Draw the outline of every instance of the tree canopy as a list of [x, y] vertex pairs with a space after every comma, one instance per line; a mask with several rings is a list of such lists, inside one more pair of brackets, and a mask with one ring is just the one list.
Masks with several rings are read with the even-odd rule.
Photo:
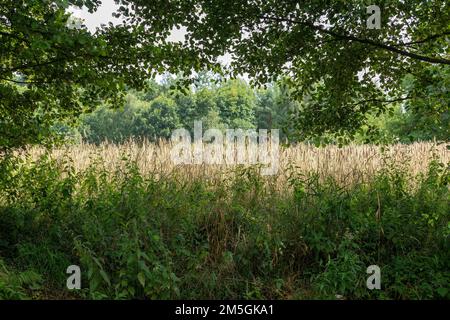
[[[140, 27], [153, 36], [167, 35], [173, 28], [185, 27], [187, 32], [183, 47], [212, 64], [219, 56], [229, 53], [233, 58], [229, 71], [234, 75], [247, 74], [259, 85], [284, 77], [293, 88], [293, 96], [304, 104], [296, 118], [297, 127], [304, 134], [321, 134], [325, 132], [354, 131], [364, 124], [370, 114], [381, 114], [391, 102], [412, 100], [417, 104], [430, 98], [418, 91], [410, 92], [401, 85], [406, 76], [415, 77], [415, 82], [432, 81], [427, 85], [442, 86], [440, 79], [428, 75], [430, 67], [443, 68], [449, 66], [450, 7], [445, 0], [428, 1], [418, 0], [392, 1], [376, 1], [381, 10], [381, 29], [368, 29], [365, 22], [369, 18], [367, 8], [372, 2], [358, 0], [348, 1], [333, 0], [329, 1], [253, 0], [215, 0], [211, 1], [195, 0], [116, 0], [120, 5], [119, 14], [126, 22]], [[430, 93], [437, 100], [448, 99], [448, 90]], [[424, 107], [433, 112], [433, 106], [425, 103]]]
[[99, 104], [106, 101], [117, 105], [121, 99], [127, 86], [142, 88], [146, 80], [164, 68], [174, 56], [177, 60], [189, 59], [185, 52], [177, 50], [177, 45], [168, 43], [156, 46], [157, 40], [149, 34], [144, 38], [139, 28], [132, 29], [125, 25], [114, 26], [106, 25], [91, 34], [83, 24], [74, 24], [67, 10], [69, 5], [85, 6], [93, 13], [102, 2], [98, 0], [3, 0], [0, 5], [0, 144], [1, 148], [19, 146], [29, 143], [39, 142], [47, 136], [52, 124], [63, 119], [74, 119], [83, 112], [94, 109]]
[[[299, 103], [299, 107], [289, 109], [298, 139], [304, 139], [310, 136], [353, 133], [370, 122], [370, 118], [381, 114], [396, 103], [415, 110], [417, 114], [426, 114], [430, 124], [443, 119], [448, 109], [450, 10], [447, 0], [376, 1], [381, 10], [380, 30], [366, 27], [368, 1], [359, 0], [345, 1], [338, 0], [316, 1], [263, 0], [116, 0], [118, 10], [115, 15], [122, 18], [123, 23], [118, 25], [104, 25], [91, 34], [84, 25], [74, 24], [67, 10], [69, 5], [83, 6], [93, 13], [101, 4], [101, 0], [3, 0], [0, 6], [0, 147], [6, 148], [42, 141], [57, 121], [71, 120], [105, 102], [117, 106], [124, 103], [123, 97], [127, 88], [142, 89], [149, 79], [162, 72], [183, 73], [188, 81], [191, 73], [206, 69], [233, 76], [245, 74], [258, 86], [279, 80], [289, 87], [290, 97]], [[202, 103], [195, 106], [206, 110], [190, 110], [192, 103], [185, 99], [187, 113], [206, 116], [212, 124], [221, 116], [240, 126], [249, 126], [244, 118], [252, 117], [251, 99], [243, 92], [240, 96], [247, 100], [247, 107], [237, 113], [233, 103], [225, 104], [219, 101], [212, 107], [206, 94]], [[186, 29], [185, 42], [169, 42], [168, 37], [174, 28]], [[220, 67], [217, 59], [228, 53], [233, 59], [228, 67]], [[221, 90], [234, 90], [231, 85]]]

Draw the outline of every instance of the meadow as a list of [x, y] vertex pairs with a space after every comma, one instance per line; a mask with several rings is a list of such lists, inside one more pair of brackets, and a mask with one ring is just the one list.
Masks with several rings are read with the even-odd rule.
[[[303, 143], [281, 146], [279, 153], [277, 174], [270, 176], [270, 181], [276, 181], [280, 188], [285, 188], [291, 171], [304, 174], [315, 174], [322, 178], [330, 177], [343, 184], [367, 181], [380, 170], [391, 164], [399, 166], [413, 176], [426, 172], [432, 159], [436, 160], [445, 164], [450, 161], [450, 153], [444, 143], [417, 142], [410, 144], [396, 144], [380, 146], [372, 145], [351, 144], [343, 147], [328, 145], [321, 147]], [[171, 175], [177, 173], [177, 177], [189, 180], [198, 177], [205, 179], [220, 179], [233, 174], [237, 168], [252, 167], [247, 165], [228, 164], [225, 157], [222, 165], [175, 165], [171, 159], [170, 152], [173, 146], [171, 142], [164, 140], [154, 143], [145, 140], [141, 142], [131, 139], [121, 144], [105, 142], [98, 144], [81, 143], [50, 149], [46, 149], [39, 146], [32, 147], [16, 152], [16, 155], [27, 157], [33, 161], [45, 154], [56, 161], [69, 160], [75, 172], [84, 171], [97, 161], [108, 171], [113, 171], [123, 167], [127, 163], [126, 159], [133, 163], [143, 176], [150, 174], [159, 175]]]
[[[170, 144], [129, 141], [120, 145], [105, 143], [99, 145], [81, 144], [51, 149], [32, 147], [2, 157], [0, 164], [0, 299], [78, 299], [329, 299], [448, 299], [450, 295], [449, 151], [444, 144], [420, 143], [382, 147], [373, 145], [352, 145], [341, 148], [330, 145], [321, 148], [300, 144], [280, 148], [278, 175], [261, 177], [258, 166], [196, 165], [174, 166], [170, 160]], [[66, 286], [68, 265], [79, 265], [82, 273], [82, 290], [68, 290]], [[377, 264], [381, 269], [381, 290], [368, 290], [366, 267]]]

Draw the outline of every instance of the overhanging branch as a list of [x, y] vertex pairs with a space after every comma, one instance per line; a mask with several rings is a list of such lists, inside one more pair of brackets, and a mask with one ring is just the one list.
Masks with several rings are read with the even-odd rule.
[[[321, 33], [329, 35], [338, 39], [352, 41], [361, 43], [365, 44], [392, 52], [418, 60], [427, 62], [435, 64], [450, 64], [450, 60], [446, 59], [421, 55], [404, 50], [392, 45], [388, 45], [383, 43], [377, 42], [373, 40], [364, 38], [359, 38], [355, 36], [351, 35], [344, 35], [328, 29], [326, 29], [322, 26], [318, 26], [310, 22], [275, 17], [263, 16], [261, 18], [264, 20], [268, 20], [280, 22], [288, 22], [296, 24], [300, 24], [315, 30]], [[428, 41], [432, 39], [427, 39]]]

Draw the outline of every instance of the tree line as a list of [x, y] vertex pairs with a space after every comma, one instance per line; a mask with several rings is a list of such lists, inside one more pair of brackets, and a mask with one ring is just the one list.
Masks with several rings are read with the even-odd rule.
[[[293, 143], [302, 140], [298, 135], [299, 129], [295, 129], [295, 115], [301, 111], [302, 107], [307, 101], [300, 102], [292, 98], [289, 87], [281, 82], [272, 83], [263, 88], [254, 88], [241, 78], [218, 82], [212, 74], [202, 73], [188, 90], [181, 91], [176, 89], [179, 79], [170, 75], [165, 76], [162, 81], [149, 80], [145, 89], [140, 91], [128, 89], [123, 106], [113, 107], [104, 104], [91, 113], [83, 115], [75, 126], [59, 124], [54, 127], [65, 140], [80, 141], [97, 144], [107, 141], [117, 143], [122, 143], [130, 139], [155, 141], [170, 138], [172, 131], [178, 128], [185, 128], [193, 132], [194, 121], [202, 121], [204, 129], [215, 128], [224, 130], [228, 128], [255, 129], [280, 129], [281, 141]], [[385, 143], [439, 140], [446, 141], [450, 135], [450, 116], [448, 110], [436, 114], [429, 114], [417, 106], [404, 102], [391, 103], [387, 111], [379, 115], [372, 115], [365, 126], [361, 127], [356, 133], [343, 138], [326, 132], [314, 139], [306, 140], [315, 143], [332, 143], [351, 142], [362, 143], [366, 142]], [[404, 85], [410, 88], [415, 85], [405, 78]]]
[[[173, 98], [166, 93], [158, 95], [156, 102], [137, 95], [136, 103], [153, 104], [153, 107], [139, 108], [137, 119], [127, 130], [139, 130], [133, 133], [150, 137], [165, 136], [170, 129], [179, 125], [191, 126], [186, 120], [199, 116], [229, 126], [259, 126], [261, 121], [267, 121], [269, 126], [279, 126], [289, 118], [291, 141], [308, 140], [343, 143], [357, 136], [364, 140], [373, 140], [388, 135], [374, 118], [390, 112], [399, 115], [400, 119], [392, 128], [398, 139], [449, 139], [449, 59], [448, 50], [450, 6], [447, 1], [378, 1], [382, 12], [379, 30], [366, 29], [366, 3], [362, 1], [311, 1], [300, 4], [289, 0], [251, 1], [195, 1], [166, 1], [114, 0], [119, 6], [114, 15], [124, 22], [118, 25], [106, 24], [91, 33], [84, 25], [74, 26], [69, 6], [79, 6], [95, 12], [101, 4], [101, 0], [3, 0], [0, 6], [0, 150], [47, 142], [53, 138], [55, 124], [78, 121], [79, 116], [92, 111], [102, 104], [118, 107], [132, 102], [124, 100], [132, 88], [138, 92], [146, 91], [145, 83], [160, 73], [186, 74], [185, 84], [191, 83], [196, 74], [205, 70], [231, 77], [246, 73], [253, 84], [262, 85], [283, 80], [289, 88], [289, 101], [268, 106], [258, 100], [272, 97], [246, 90], [229, 101], [227, 92], [243, 88], [231, 84], [218, 88], [213, 97], [215, 108], [209, 108], [209, 89], [194, 93], [195, 97]], [[183, 42], [172, 42], [167, 39], [172, 30], [181, 27], [188, 31]], [[83, 122], [90, 122], [89, 128], [94, 131], [93, 119], [101, 115], [108, 118], [121, 115], [107, 112], [102, 105], [93, 117], [88, 116]], [[220, 64], [218, 58], [228, 53], [233, 53], [233, 58], [228, 68]], [[298, 107], [287, 117], [284, 112], [292, 100]], [[191, 111], [192, 103], [200, 110]], [[403, 110], [393, 111], [394, 104]], [[278, 99], [285, 99], [284, 95], [275, 95]]]

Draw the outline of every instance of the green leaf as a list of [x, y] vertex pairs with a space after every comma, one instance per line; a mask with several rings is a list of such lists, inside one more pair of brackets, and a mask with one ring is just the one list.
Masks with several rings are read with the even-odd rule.
[[437, 293], [442, 297], [446, 297], [448, 293], [448, 289], [443, 287], [441, 287], [437, 289]]
[[142, 287], [145, 287], [145, 277], [144, 273], [140, 272], [139, 272], [137, 276], [138, 280]]
[[111, 284], [110, 280], [108, 276], [104, 270], [100, 270], [100, 272], [99, 272], [105, 282], [110, 286], [111, 286]]

